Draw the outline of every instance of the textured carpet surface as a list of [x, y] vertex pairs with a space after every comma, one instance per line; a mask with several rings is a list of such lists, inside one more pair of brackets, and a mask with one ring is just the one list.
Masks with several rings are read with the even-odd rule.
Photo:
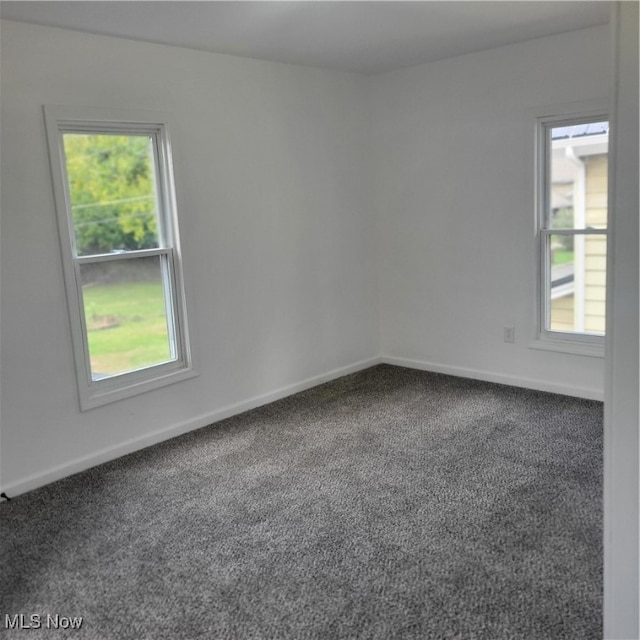
[[[0, 635], [8, 638], [169, 639], [327, 639], [470, 639], [585, 640], [601, 638], [602, 544], [602, 403], [381, 365], [340, 379], [62, 480], [0, 505], [2, 559]], [[5, 614], [40, 614], [42, 629], [8, 630]], [[47, 614], [83, 618], [80, 631], [46, 629]]]

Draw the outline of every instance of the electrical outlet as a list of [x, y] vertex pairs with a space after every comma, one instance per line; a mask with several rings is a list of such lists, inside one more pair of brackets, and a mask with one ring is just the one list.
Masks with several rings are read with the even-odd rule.
[[515, 341], [515, 328], [511, 326], [505, 326], [504, 329], [504, 342], [507, 343], [514, 343]]

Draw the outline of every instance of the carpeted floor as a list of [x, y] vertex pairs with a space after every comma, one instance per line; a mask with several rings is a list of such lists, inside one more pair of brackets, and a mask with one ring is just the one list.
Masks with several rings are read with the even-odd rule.
[[[0, 581], [0, 629], [8, 624], [4, 614], [41, 614], [41, 630], [3, 630], [6, 638], [26, 638], [270, 640], [398, 639], [585, 640], [601, 638], [602, 547], [602, 403], [381, 365], [321, 386], [73, 476], [0, 505], [2, 563]], [[45, 629], [48, 614], [84, 618], [80, 631]]]

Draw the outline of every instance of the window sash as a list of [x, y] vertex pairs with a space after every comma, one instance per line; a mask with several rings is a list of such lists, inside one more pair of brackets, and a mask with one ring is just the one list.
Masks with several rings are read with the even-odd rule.
[[610, 117], [605, 113], [600, 112], [593, 114], [587, 114], [583, 117], [577, 115], [559, 117], [555, 116], [542, 117], [538, 119], [538, 167], [539, 197], [538, 225], [539, 229], [551, 229], [551, 190], [552, 186], [551, 171], [552, 138], [551, 137], [552, 129], [571, 126], [579, 124], [587, 124], [608, 121]]
[[544, 334], [562, 340], [599, 344], [603, 342], [604, 335], [599, 333], [584, 331], [562, 331], [551, 328], [552, 279], [551, 274], [552, 265], [551, 254], [551, 238], [558, 235], [575, 238], [579, 236], [586, 237], [593, 237], [602, 236], [607, 239], [607, 230], [598, 229], [596, 230], [588, 229], [566, 230], [540, 229], [541, 247], [540, 259], [541, 269], [540, 287], [541, 291], [540, 318], [540, 326]]
[[71, 121], [58, 121], [58, 131], [60, 152], [62, 157], [61, 167], [63, 174], [64, 185], [71, 246], [74, 257], [79, 257], [76, 245], [76, 235], [70, 196], [64, 140], [64, 134], [103, 134], [148, 137], [152, 140], [154, 178], [157, 215], [158, 248], [165, 248], [173, 245], [175, 241], [173, 230], [176, 220], [171, 225], [168, 221], [167, 212], [173, 210], [170, 178], [171, 170], [170, 160], [164, 148], [169, 142], [161, 125], [143, 125], [139, 127], [130, 123], [105, 123], [105, 127], [101, 128], [99, 124], [89, 123], [79, 123]]
[[[124, 384], [128, 380], [135, 380], [148, 374], [148, 370], [154, 368], [172, 369], [186, 365], [181, 346], [185, 341], [180, 320], [180, 314], [176, 312], [179, 302], [176, 292], [176, 285], [174, 251], [170, 248], [132, 251], [120, 254], [105, 254], [93, 256], [82, 256], [74, 259], [75, 282], [78, 301], [79, 321], [82, 328], [83, 346], [83, 355], [86, 373], [86, 382], [89, 387], [109, 387], [108, 381], [114, 378], [119, 379], [113, 385]], [[81, 269], [83, 265], [121, 262], [156, 256], [160, 258], [160, 264], [162, 283], [165, 305], [165, 314], [170, 352], [172, 357], [165, 361], [156, 363], [131, 370], [114, 374], [99, 380], [94, 379], [91, 358]]]

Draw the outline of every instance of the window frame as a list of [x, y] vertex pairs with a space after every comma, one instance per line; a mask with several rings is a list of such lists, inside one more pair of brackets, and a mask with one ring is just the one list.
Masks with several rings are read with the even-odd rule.
[[[535, 337], [529, 347], [585, 356], [603, 357], [606, 333], [602, 335], [586, 333], [557, 331], [547, 329], [547, 319], [550, 308], [550, 277], [548, 261], [548, 244], [552, 235], [568, 235], [572, 237], [594, 235], [603, 235], [608, 239], [609, 222], [604, 229], [563, 230], [553, 229], [547, 225], [550, 196], [551, 145], [548, 133], [552, 127], [568, 126], [584, 123], [607, 121], [611, 129], [608, 101], [601, 100], [587, 103], [565, 105], [539, 110], [533, 113], [535, 121], [535, 230], [536, 264], [535, 308], [536, 312]], [[607, 251], [611, 250], [607, 241]]]
[[[83, 411], [194, 377], [198, 373], [194, 370], [187, 320], [187, 311], [178, 223], [178, 211], [175, 187], [171, 142], [169, 133], [170, 119], [167, 114], [147, 111], [110, 110], [44, 105], [44, 113], [59, 239], [80, 407]], [[94, 133], [149, 136], [152, 140], [157, 184], [158, 248], [84, 256], [77, 255], [75, 233], [70, 201], [63, 136], [68, 133]], [[113, 261], [133, 260], [158, 255], [162, 275], [170, 346], [176, 359], [99, 379], [92, 378], [80, 269], [84, 264]]]

